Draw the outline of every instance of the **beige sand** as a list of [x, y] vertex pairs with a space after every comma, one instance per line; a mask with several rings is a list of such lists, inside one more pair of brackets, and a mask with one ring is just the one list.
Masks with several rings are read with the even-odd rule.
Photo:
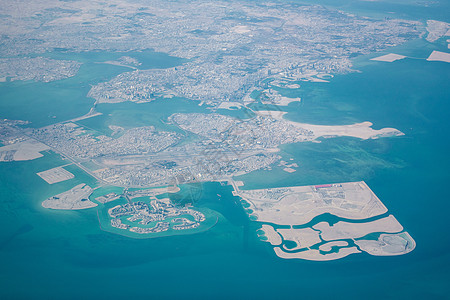
[[376, 139], [380, 137], [399, 136], [404, 134], [398, 130], [393, 128], [385, 128], [378, 130], [371, 128], [373, 124], [370, 122], [366, 122], [358, 123], [350, 125], [338, 125], [334, 126], [324, 125], [315, 125], [295, 122], [284, 120], [283, 117], [286, 113], [281, 111], [257, 111], [256, 113], [262, 116], [269, 117], [279, 120], [282, 120], [303, 129], [309, 130], [313, 132], [314, 138], [323, 137], [330, 137], [343, 136], [354, 137], [362, 139]]
[[399, 60], [406, 58], [406, 56], [396, 54], [392, 53], [385, 55], [370, 59], [376, 61], [391, 62]]
[[437, 51], [433, 51], [427, 59], [429, 61], [436, 61], [449, 62], [450, 64], [450, 53], [448, 53]]
[[262, 224], [262, 229], [264, 232], [264, 234], [267, 238], [267, 242], [268, 242], [272, 245], [279, 245], [282, 243], [282, 239], [280, 235], [276, 232], [272, 226], [264, 224], [263, 226]]
[[318, 223], [312, 227], [315, 229], [321, 231], [321, 236], [324, 240], [329, 241], [340, 239], [350, 239], [359, 238], [371, 233], [378, 232], [397, 233], [403, 230], [402, 225], [397, 221], [393, 215], [388, 215], [390, 216], [384, 218], [369, 222], [361, 223], [351, 223], [340, 221], [332, 226], [325, 222]]
[[13, 144], [0, 147], [0, 161], [23, 161], [32, 160], [44, 156], [39, 152], [51, 149], [46, 145], [41, 143], [33, 139], [27, 139], [23, 141]]
[[339, 259], [347, 256], [354, 253], [358, 253], [362, 252], [355, 247], [341, 248], [338, 252], [334, 253], [326, 254], [321, 254], [319, 250], [313, 249], [301, 252], [294, 253], [290, 253], [284, 252], [280, 247], [275, 247], [274, 250], [277, 255], [281, 258], [288, 259], [302, 259], [316, 261], [326, 261]]
[[359, 220], [376, 216], [387, 212], [387, 209], [379, 199], [364, 182], [351, 182], [332, 185], [329, 187], [303, 186], [280, 188], [253, 190], [234, 190], [237, 194], [251, 205], [250, 208], [254, 211], [258, 221], [284, 225], [299, 225], [307, 223], [317, 216], [326, 213], [330, 213], [342, 218], [356, 219]]
[[333, 241], [319, 246], [319, 250], [327, 252], [331, 251], [333, 246], [334, 247], [336, 246], [339, 247], [345, 247], [349, 245], [348, 242], [344, 241]]
[[444, 36], [448, 34], [448, 32], [450, 29], [450, 24], [445, 22], [433, 20], [428, 20], [427, 22], [427, 26], [426, 28], [429, 33], [428, 34], [426, 40], [430, 42], [434, 42]]
[[47, 182], [47, 183], [52, 184], [68, 180], [74, 178], [75, 176], [71, 173], [65, 169], [61, 167], [57, 167], [45, 171], [36, 173], [37, 175]]
[[378, 240], [358, 240], [354, 242], [360, 247], [358, 248], [372, 255], [377, 256], [391, 256], [407, 254], [408, 253], [415, 249], [416, 245], [414, 239], [406, 232], [398, 234], [381, 234]]
[[294, 241], [298, 246], [293, 249], [288, 249], [292, 251], [313, 246], [314, 245], [321, 242], [321, 240], [319, 236], [319, 232], [309, 228], [297, 229], [291, 228], [289, 229], [277, 229], [277, 232], [286, 240]]
[[92, 188], [85, 184], [80, 184], [67, 191], [57, 195], [49, 198], [42, 202], [42, 206], [46, 208], [62, 210], [75, 210], [91, 208], [97, 206], [97, 204], [92, 202], [88, 199], [92, 192]]

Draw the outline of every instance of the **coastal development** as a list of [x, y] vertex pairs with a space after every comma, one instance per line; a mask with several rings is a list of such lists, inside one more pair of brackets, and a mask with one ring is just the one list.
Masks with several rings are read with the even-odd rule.
[[45, 171], [39, 172], [36, 174], [40, 177], [47, 182], [47, 183], [52, 184], [68, 180], [74, 178], [74, 175], [62, 167], [57, 167]]
[[[327, 84], [335, 75], [354, 72], [351, 58], [384, 50], [422, 36], [428, 30], [427, 41], [434, 42], [448, 35], [448, 23], [430, 20], [425, 24], [415, 21], [389, 18], [379, 19], [358, 16], [322, 6], [282, 2], [216, 1], [196, 0], [188, 2], [155, 0], [150, 3], [135, 1], [65, 1], [38, 3], [26, 0], [29, 8], [20, 12], [10, 3], [4, 4], [1, 25], [7, 29], [0, 48], [0, 81], [9, 84], [15, 80], [49, 82], [76, 76], [82, 66], [112, 68], [118, 71], [83, 85], [90, 104], [84, 115], [42, 127], [32, 126], [26, 121], [0, 119], [0, 163], [38, 159], [50, 150], [61, 155], [65, 165], [39, 170], [36, 174], [50, 185], [69, 184], [76, 177], [64, 167], [71, 165], [96, 179], [95, 185], [79, 184], [42, 202], [44, 208], [70, 210], [96, 208], [103, 229], [133, 237], [205, 230], [215, 223], [204, 208], [185, 207], [162, 195], [181, 192], [179, 185], [202, 182], [228, 182], [235, 186], [235, 195], [242, 198], [251, 219], [261, 223], [263, 235], [279, 257], [319, 260], [335, 259], [363, 251], [375, 255], [395, 255], [407, 253], [415, 247], [413, 240], [364, 182], [302, 187], [293, 187], [240, 191], [232, 178], [260, 170], [269, 170], [276, 165], [289, 175], [297, 171], [302, 162], [282, 160], [281, 146], [289, 144], [319, 142], [326, 138], [349, 137], [364, 140], [402, 136], [402, 131], [392, 128], [374, 129], [369, 121], [333, 126], [288, 121], [287, 108], [304, 99], [284, 96], [310, 83]], [[104, 108], [146, 105], [186, 99], [195, 109], [172, 109], [158, 120], [163, 130], [143, 117], [140, 126], [130, 127], [115, 121], [114, 113]], [[144, 54], [151, 51], [176, 62], [149, 67]], [[393, 62], [407, 57], [391, 53], [372, 58], [376, 61]], [[325, 214], [344, 219], [334, 224], [323, 222], [310, 224]], [[448, 61], [448, 53], [434, 51], [427, 60]], [[85, 125], [100, 119], [105, 120], [104, 126]], [[366, 239], [367, 234], [376, 234], [376, 239]]]
[[[95, 200], [103, 204], [115, 201], [117, 204], [113, 206], [104, 206], [102, 215], [99, 219], [102, 228], [108, 231], [136, 238], [148, 238], [180, 234], [186, 234], [204, 231], [215, 225], [217, 221], [217, 217], [213, 211], [195, 208], [189, 203], [183, 205], [174, 203], [170, 198], [170, 194], [180, 193], [180, 189], [176, 186], [169, 186], [160, 188], [127, 190], [126, 188], [121, 194], [111, 193], [98, 197]], [[160, 196], [166, 196], [164, 199]]]
[[[50, 52], [54, 49], [69, 52], [107, 51], [112, 52], [141, 51], [150, 49], [184, 59], [184, 63], [178, 66], [160, 69], [135, 69], [142, 66], [125, 55], [116, 61], [109, 60], [105, 63], [125, 66], [132, 69], [108, 81], [95, 84], [88, 94], [99, 103], [138, 102], [149, 102], [161, 97], [177, 96], [204, 102], [209, 105], [218, 107], [222, 102], [232, 101], [243, 103], [254, 89], [266, 88], [264, 79], [272, 78], [293, 84], [297, 81], [325, 81], [322, 77], [352, 71], [351, 58], [385, 49], [419, 37], [423, 24], [415, 21], [396, 19], [376, 20], [326, 8], [319, 5], [305, 5], [288, 2], [213, 1], [199, 0], [188, 2], [158, 0], [147, 3], [114, 0], [109, 2], [80, 0], [76, 2], [66, 1], [39, 3], [26, 1], [28, 9], [19, 12], [14, 5], [4, 4], [2, 22], [7, 36], [3, 40], [0, 56], [17, 58], [31, 54]], [[73, 75], [76, 65], [60, 62], [59, 74], [43, 71], [54, 62], [46, 58], [38, 57], [34, 68], [29, 59], [13, 64], [27, 66], [26, 76], [13, 66], [13, 71], [1, 76], [48, 81]], [[441, 32], [440, 25], [433, 23], [429, 25], [431, 32]], [[275, 96], [274, 101], [284, 105]]]
[[[214, 113], [179, 113], [169, 116], [168, 122], [182, 130], [185, 134], [157, 130], [152, 126], [134, 128], [126, 130], [117, 126], [109, 126], [114, 129], [110, 137], [70, 121], [36, 129], [22, 130], [16, 126], [8, 125], [10, 134], [8, 140], [11, 144], [0, 148], [0, 156], [3, 160], [24, 159], [23, 149], [28, 149], [27, 160], [41, 156], [40, 151], [51, 149], [61, 154], [103, 183], [126, 187], [153, 187], [175, 185], [191, 182], [226, 181], [233, 177], [269, 167], [281, 159], [278, 154], [280, 145], [314, 141], [321, 137], [326, 138], [345, 136], [367, 139], [404, 135], [399, 131], [390, 127], [374, 131], [370, 122], [349, 125], [335, 126], [312, 125], [288, 121], [283, 118], [284, 112], [276, 111], [251, 111], [247, 119], [242, 119]], [[290, 166], [285, 168], [286, 173], [295, 171]]]
[[71, 189], [55, 196], [49, 198], [42, 202], [42, 207], [59, 210], [75, 210], [91, 208], [97, 206], [97, 204], [89, 200], [89, 197], [93, 191], [91, 187], [85, 184], [79, 184]]
[[75, 61], [58, 60], [41, 57], [36, 57], [32, 58], [26, 57], [21, 57], [19, 58], [0, 58], [0, 82], [22, 80], [22, 81], [31, 80], [43, 82], [49, 82], [71, 77], [76, 75], [82, 63]]
[[[182, 208], [174, 206], [168, 198], [163, 199], [153, 200], [148, 203], [141, 201], [116, 206], [108, 210], [108, 213], [111, 218], [111, 226], [121, 229], [128, 229], [132, 232], [143, 234], [148, 234], [166, 231], [172, 228], [172, 230], [187, 230], [197, 228], [206, 218], [201, 212], [188, 208]], [[122, 222], [125, 217], [127, 223], [132, 223], [136, 226], [131, 226]]]
[[[415, 242], [412, 238], [403, 228], [393, 215], [387, 215], [388, 210], [364, 182], [345, 183], [252, 190], [241, 190], [235, 185], [234, 195], [241, 197], [244, 206], [251, 219], [262, 224], [259, 236], [265, 241], [272, 245], [277, 256], [288, 259], [294, 258], [312, 260], [332, 260], [341, 258], [354, 253], [366, 252], [372, 255], [387, 256], [406, 254], [415, 248]], [[327, 221], [327, 213], [346, 221]], [[287, 242], [293, 242], [295, 246], [287, 246]]]
[[[94, 189], [85, 184], [80, 184], [69, 190], [49, 198], [42, 202], [42, 207], [57, 210], [79, 210], [97, 207], [104, 217], [99, 217], [100, 226], [104, 229], [112, 232], [134, 237], [133, 233], [137, 233], [144, 238], [151, 238], [156, 236], [167, 235], [191, 233], [195, 228], [197, 232], [206, 230], [215, 225], [218, 217], [211, 211], [207, 209], [208, 215], [192, 207], [192, 204], [176, 205], [168, 198], [163, 198], [159, 196], [177, 193], [181, 190], [176, 186], [172, 186], [149, 189], [142, 189], [124, 190], [120, 193], [111, 192], [100, 195], [91, 201], [91, 197], [95, 190], [103, 188], [101, 186]], [[61, 167], [51, 169], [37, 174], [50, 184], [62, 181], [71, 174]], [[117, 204], [114, 206], [107, 205], [112, 202]]]

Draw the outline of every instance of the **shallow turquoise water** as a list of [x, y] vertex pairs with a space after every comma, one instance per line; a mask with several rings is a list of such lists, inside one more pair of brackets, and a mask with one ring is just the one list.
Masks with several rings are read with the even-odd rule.
[[[291, 120], [321, 124], [341, 124], [371, 120], [375, 128], [394, 127], [404, 131], [406, 136], [365, 141], [349, 138], [325, 139], [320, 144], [308, 143], [283, 146], [282, 154], [285, 159], [294, 158], [300, 167], [296, 173], [288, 174], [276, 168], [243, 176], [247, 188], [365, 180], [416, 241], [418, 246], [411, 254], [398, 257], [377, 257], [361, 254], [326, 263], [277, 259], [270, 246], [256, 240], [256, 225], [248, 221], [238, 199], [231, 196], [231, 187], [209, 182], [193, 188], [197, 204], [218, 211], [222, 217], [210, 231], [192, 235], [136, 240], [102, 231], [99, 227], [95, 209], [80, 211], [54, 211], [43, 209], [40, 204], [46, 198], [83, 182], [95, 185], [95, 180], [73, 167], [67, 168], [78, 174], [75, 179], [49, 186], [34, 173], [67, 163], [57, 155], [49, 153], [33, 162], [0, 163], [0, 293], [5, 298], [61, 299], [90, 298], [122, 298], [141, 297], [156, 299], [179, 297], [209, 299], [241, 298], [246, 299], [291, 297], [295, 298], [428, 299], [448, 297], [448, 287], [450, 259], [450, 237], [447, 232], [449, 204], [447, 190], [450, 141], [448, 114], [450, 107], [448, 82], [450, 78], [449, 64], [408, 59], [390, 64], [370, 62], [367, 57], [356, 60], [356, 67], [363, 72], [337, 76], [328, 84], [304, 83], [296, 93], [304, 100], [287, 108]], [[88, 110], [93, 101], [86, 98], [88, 77], [79, 80], [75, 77], [49, 86], [31, 83], [17, 83], [0, 86], [2, 118], [31, 118], [36, 127], [55, 121], [45, 114], [57, 99], [51, 98], [35, 101], [30, 95], [25, 98], [30, 107], [42, 107], [42, 115], [33, 110], [17, 111], [26, 103], [7, 104], [18, 92], [29, 95], [38, 88], [45, 95], [67, 85], [67, 97], [61, 97], [62, 105], [73, 105], [65, 113], [55, 108], [57, 120], [78, 116]], [[158, 119], [172, 111], [194, 111], [203, 109], [179, 99], [164, 103], [105, 105], [98, 108], [114, 120], [114, 125], [152, 125], [167, 129]], [[396, 49], [417, 57], [425, 57], [432, 47], [420, 40]], [[108, 119], [94, 118], [82, 122], [100, 131], [107, 131]], [[99, 70], [104, 80], [123, 70], [115, 67]], [[187, 198], [192, 196], [192, 188], [183, 187]], [[137, 109], [141, 110], [137, 118], [132, 118]], [[73, 97], [68, 95], [83, 86]], [[177, 102], [177, 107], [164, 105]]]
[[139, 68], [167, 68], [181, 64], [184, 60], [153, 51], [113, 53], [104, 52], [70, 53], [60, 51], [45, 55], [55, 59], [75, 60], [83, 63], [76, 76], [65, 79], [47, 83], [24, 81], [0, 83], [0, 117], [11, 119], [24, 119], [32, 122], [32, 127], [40, 127], [81, 116], [88, 113], [95, 100], [86, 96], [92, 85], [109, 80], [121, 73], [132, 71], [130, 68], [101, 63], [106, 61], [113, 60], [125, 55], [133, 56], [143, 63]]

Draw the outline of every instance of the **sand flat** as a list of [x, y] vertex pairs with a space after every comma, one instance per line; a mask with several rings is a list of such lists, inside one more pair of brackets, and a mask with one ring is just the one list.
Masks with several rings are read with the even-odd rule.
[[296, 170], [292, 168], [288, 167], [287, 167], [282, 170], [289, 173], [297, 172], [296, 171]]
[[378, 130], [371, 128], [373, 124], [370, 122], [363, 122], [350, 125], [331, 126], [325, 125], [317, 125], [297, 123], [297, 125], [305, 129], [313, 131], [313, 132], [316, 137], [326, 137], [343, 136], [354, 137], [359, 138], [364, 140], [369, 139], [376, 139], [380, 137], [400, 136], [405, 134], [394, 128], [385, 128]]
[[319, 237], [319, 232], [314, 230], [310, 228], [306, 228], [298, 229], [291, 228], [289, 229], [277, 229], [277, 232], [282, 236], [284, 240], [294, 241], [298, 245], [294, 249], [290, 249], [291, 251], [310, 247], [321, 242], [320, 235]]
[[385, 55], [370, 59], [374, 61], [391, 62], [399, 60], [406, 58], [406, 56], [396, 54], [392, 53]]
[[85, 184], [79, 184], [71, 189], [55, 196], [49, 198], [42, 202], [42, 206], [46, 208], [54, 209], [59, 210], [75, 210], [91, 208], [97, 206], [97, 204], [90, 201], [88, 197], [92, 194], [93, 190], [92, 188]]
[[26, 139], [24, 141], [0, 147], [0, 161], [22, 161], [33, 160], [39, 158], [43, 156], [40, 152], [45, 151], [51, 149], [46, 145], [41, 143], [33, 139]]
[[268, 242], [272, 245], [279, 245], [282, 243], [282, 239], [281, 237], [275, 230], [272, 226], [265, 224], [263, 226], [262, 224], [262, 229], [264, 232], [265, 237], [267, 237], [267, 242]]
[[344, 241], [333, 241], [331, 242], [330, 242], [323, 244], [319, 246], [319, 250], [322, 251], [328, 252], [332, 250], [332, 247], [345, 247], [349, 245], [348, 242]]
[[410, 236], [408, 232], [404, 232], [397, 234], [381, 234], [378, 240], [356, 240], [355, 243], [362, 250], [372, 255], [377, 256], [391, 256], [407, 254], [408, 253], [415, 249], [416, 245], [414, 239]]
[[437, 51], [433, 51], [427, 59], [427, 61], [439, 61], [446, 62], [450, 63], [450, 53], [448, 53]]
[[299, 225], [308, 223], [316, 216], [326, 213], [330, 213], [342, 218], [357, 219], [364, 219], [380, 215], [387, 212], [387, 209], [379, 199], [364, 182], [351, 182], [330, 185], [310, 186], [302, 186], [279, 188], [235, 191], [238, 195], [250, 204], [250, 208], [254, 211], [253, 215], [256, 216], [258, 221], [267, 222], [283, 225]]
[[256, 111], [257, 114], [262, 116], [284, 121], [297, 127], [308, 130], [313, 132], [315, 139], [322, 137], [331, 137], [344, 136], [360, 138], [364, 140], [369, 139], [376, 139], [380, 137], [400, 136], [405, 134], [394, 128], [385, 128], [378, 130], [372, 128], [372, 123], [367, 121], [365, 122], [347, 125], [338, 125], [334, 126], [328, 125], [317, 125], [294, 122], [283, 119], [283, 116], [287, 113], [282, 111]]
[[312, 227], [315, 229], [321, 231], [321, 236], [323, 240], [330, 241], [340, 239], [351, 239], [358, 238], [362, 237], [371, 233], [377, 232], [396, 233], [401, 232], [403, 229], [402, 225], [397, 221], [393, 215], [388, 215], [390, 216], [384, 218], [369, 222], [361, 223], [352, 223], [340, 221], [332, 226], [325, 222], [318, 223]]
[[47, 183], [52, 184], [68, 180], [74, 178], [74, 175], [62, 167], [57, 167], [45, 171], [36, 173], [37, 175], [47, 182]]
[[[235, 183], [233, 194], [237, 196], [250, 205], [248, 212], [255, 222], [269, 223], [279, 225], [287, 225], [291, 227], [274, 229], [273, 225], [261, 224], [268, 242], [275, 246], [274, 250], [279, 257], [288, 259], [329, 260], [342, 258], [354, 253], [366, 252], [372, 255], [386, 256], [406, 254], [414, 249], [415, 243], [411, 236], [403, 231], [403, 227], [393, 215], [383, 216], [388, 210], [364, 181], [355, 182], [261, 189], [247, 190], [241, 190]], [[359, 221], [353, 222], [348, 220], [331, 223], [327, 221], [314, 221], [314, 217], [330, 213], [337, 217]], [[378, 240], [362, 240], [369, 234], [381, 235]], [[294, 248], [286, 247], [287, 240], [296, 243]], [[351, 246], [348, 240], [353, 240], [358, 247]], [[379, 216], [378, 220], [371, 219]], [[300, 224], [301, 228], [294, 228]], [[281, 163], [286, 166], [286, 161]]]

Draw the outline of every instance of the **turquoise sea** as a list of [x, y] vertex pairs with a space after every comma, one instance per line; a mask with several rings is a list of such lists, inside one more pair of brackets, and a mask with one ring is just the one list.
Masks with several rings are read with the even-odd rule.
[[[2, 299], [125, 299], [140, 297], [147, 299], [186, 298], [213, 299], [445, 299], [449, 297], [450, 263], [450, 241], [448, 217], [450, 206], [448, 189], [450, 161], [450, 130], [448, 114], [450, 110], [449, 64], [409, 58], [391, 63], [369, 61], [372, 55], [355, 59], [355, 68], [362, 72], [336, 76], [328, 83], [302, 83], [299, 90], [280, 90], [286, 95], [299, 96], [303, 101], [286, 107], [287, 119], [318, 124], [343, 124], [366, 121], [372, 121], [375, 128], [394, 127], [404, 132], [406, 136], [364, 141], [351, 138], [322, 139], [320, 143], [304, 143], [283, 146], [281, 153], [284, 159], [293, 158], [299, 165], [297, 172], [289, 174], [276, 167], [271, 171], [261, 171], [237, 178], [246, 181], [246, 188], [255, 188], [364, 180], [417, 242], [417, 248], [408, 255], [393, 257], [377, 257], [361, 254], [330, 262], [315, 262], [299, 260], [285, 260], [277, 258], [269, 245], [257, 240], [255, 224], [249, 221], [237, 198], [231, 195], [231, 187], [215, 183], [186, 186], [175, 197], [177, 201], [195, 196], [196, 205], [214, 210], [219, 213], [219, 221], [212, 229], [197, 234], [147, 239], [133, 239], [101, 230], [95, 209], [80, 211], [54, 211], [41, 208], [44, 199], [83, 182], [96, 187], [95, 179], [72, 166], [67, 167], [76, 178], [50, 186], [34, 173], [68, 163], [55, 154], [47, 151], [43, 157], [31, 162], [0, 163], [0, 294]], [[0, 83], [0, 118], [30, 119], [36, 127], [87, 113], [94, 100], [85, 97], [90, 83], [107, 80], [125, 70], [121, 67], [92, 63], [123, 55], [96, 53], [86, 57], [63, 55], [85, 62], [78, 76], [48, 84], [26, 82]], [[172, 128], [159, 120], [171, 112], [203, 111], [202, 107], [183, 99], [161, 100], [146, 104], [98, 105], [104, 116], [83, 121], [82, 124], [108, 134], [108, 125], [138, 126], [151, 125], [167, 130]], [[432, 50], [445, 51], [444, 44], [435, 47], [421, 39], [387, 51], [425, 59]], [[172, 58], [155, 54], [156, 66], [162, 67], [180, 63]]]

